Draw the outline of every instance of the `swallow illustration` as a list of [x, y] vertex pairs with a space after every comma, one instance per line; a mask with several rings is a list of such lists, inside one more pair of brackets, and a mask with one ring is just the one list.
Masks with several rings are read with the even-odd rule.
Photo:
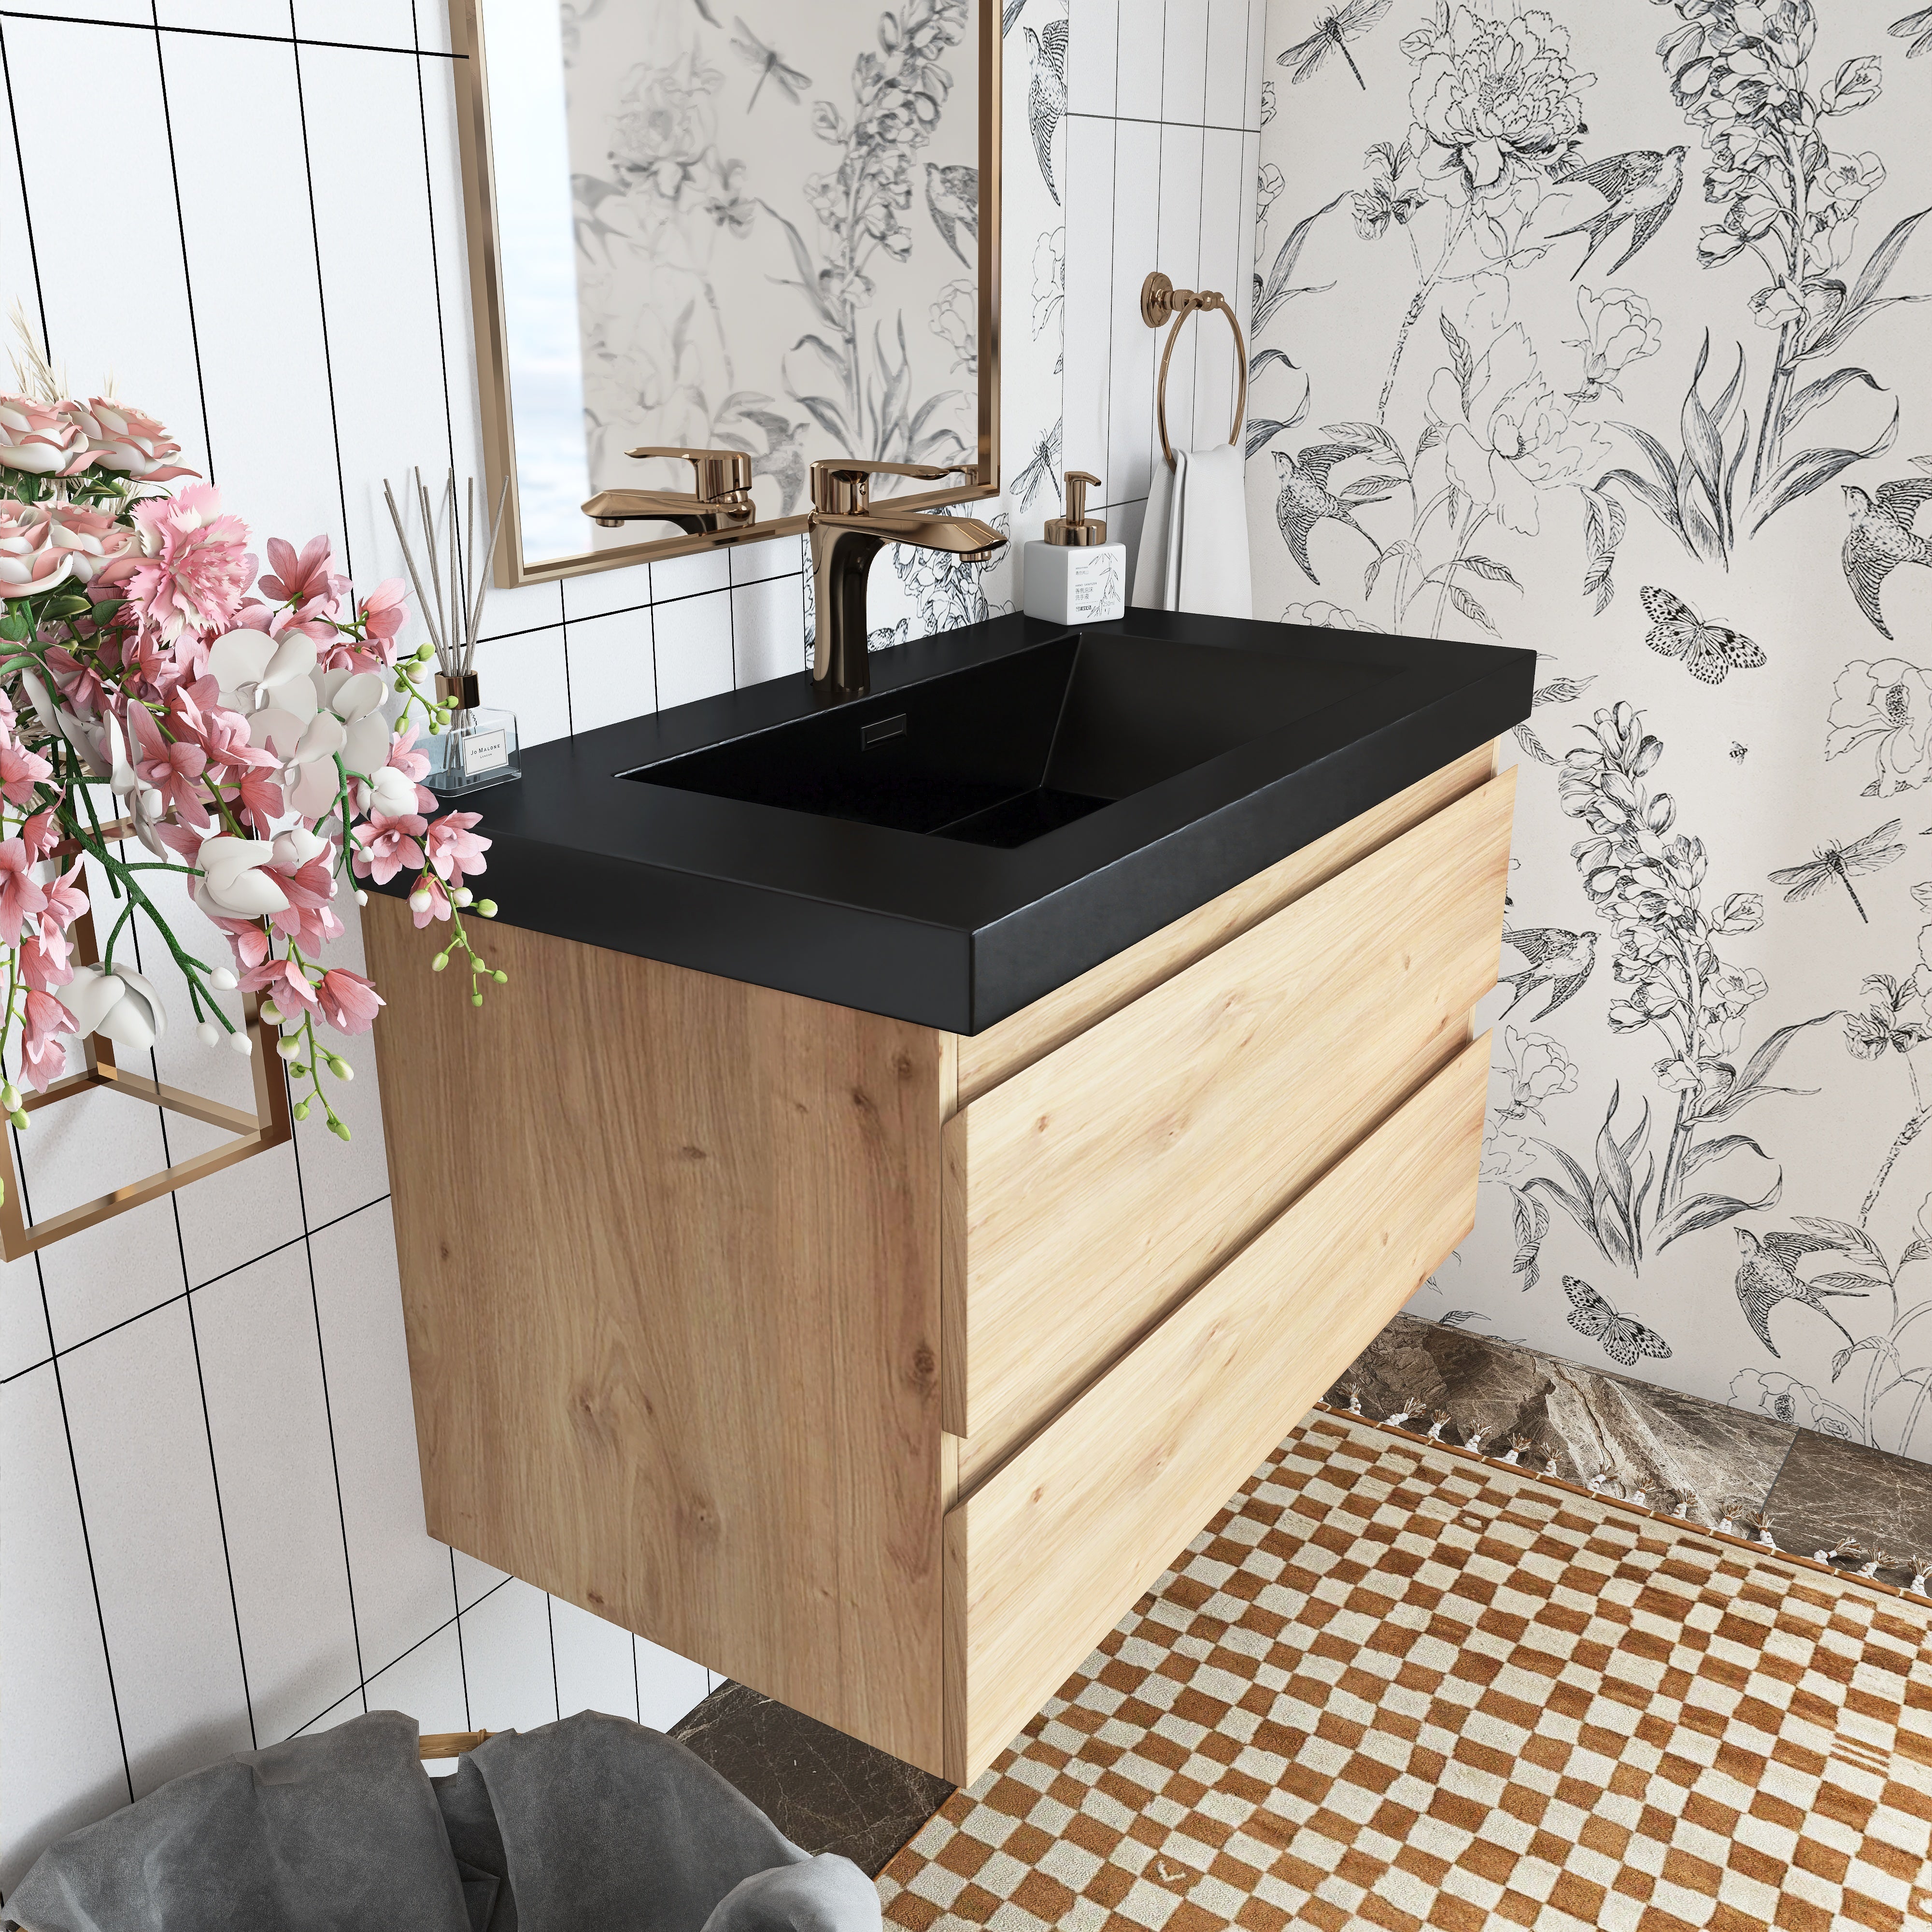
[[1037, 33], [1031, 26], [1022, 28], [1031, 56], [1031, 74], [1028, 96], [1028, 113], [1033, 142], [1043, 178], [1057, 206], [1061, 199], [1054, 180], [1052, 160], [1052, 142], [1066, 102], [1066, 61], [1068, 42], [1068, 21], [1060, 19], [1049, 22]]
[[1524, 970], [1499, 978], [1514, 988], [1514, 996], [1504, 1017], [1538, 988], [1547, 987], [1550, 996], [1536, 1020], [1543, 1020], [1580, 991], [1593, 970], [1598, 934], [1592, 932], [1579, 934], [1558, 928], [1537, 928], [1518, 932], [1504, 928], [1502, 939], [1520, 952], [1528, 963]]
[[1915, 534], [1912, 526], [1918, 509], [1932, 496], [1932, 477], [1904, 479], [1880, 485], [1874, 497], [1856, 486], [1842, 486], [1851, 521], [1841, 551], [1846, 581], [1860, 607], [1882, 635], [1889, 640], [1893, 635], [1884, 619], [1880, 604], [1880, 588], [1886, 577], [1901, 562], [1932, 566], [1932, 542]]
[[1773, 1232], [1760, 1238], [1745, 1228], [1735, 1229], [1742, 1258], [1736, 1280], [1736, 1294], [1748, 1325], [1774, 1357], [1780, 1356], [1769, 1333], [1768, 1316], [1773, 1308], [1785, 1300], [1795, 1300], [1826, 1316], [1850, 1342], [1854, 1338], [1825, 1305], [1821, 1296], [1838, 1295], [1866, 1299], [1867, 1291], [1822, 1287], [1802, 1280], [1796, 1273], [1796, 1264], [1806, 1254], [1834, 1246], [1828, 1238], [1792, 1232]]
[[1309, 562], [1308, 540], [1316, 524], [1324, 520], [1336, 520], [1362, 536], [1379, 556], [1382, 547], [1355, 520], [1352, 512], [1358, 506], [1386, 500], [1390, 493], [1376, 487], [1388, 479], [1379, 474], [1358, 478], [1335, 494], [1326, 487], [1329, 470], [1350, 458], [1365, 453], [1358, 444], [1312, 446], [1292, 456], [1280, 450], [1273, 452], [1280, 472], [1280, 489], [1276, 506], [1277, 522], [1289, 552], [1311, 583], [1320, 584]]
[[1608, 272], [1612, 275], [1650, 241], [1670, 215], [1682, 190], [1686, 148], [1679, 145], [1665, 151], [1632, 150], [1555, 176], [1558, 183], [1580, 182], [1594, 189], [1604, 198], [1606, 206], [1588, 220], [1556, 232], [1552, 239], [1582, 232], [1589, 236], [1589, 244], [1570, 278], [1574, 279], [1615, 229], [1628, 219], [1633, 223], [1629, 246]]
[[965, 165], [942, 166], [929, 161], [926, 165], [926, 200], [929, 213], [943, 239], [962, 261], [970, 268], [974, 263], [956, 239], [956, 230], [963, 229], [969, 238], [976, 240], [978, 208], [978, 173], [976, 167]]

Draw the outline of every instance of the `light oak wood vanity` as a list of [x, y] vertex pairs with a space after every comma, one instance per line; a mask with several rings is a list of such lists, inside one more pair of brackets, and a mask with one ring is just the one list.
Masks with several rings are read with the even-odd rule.
[[964, 1784], [984, 1768], [1472, 1225], [1489, 1050], [1469, 1019], [1496, 976], [1514, 784], [1487, 747], [1466, 755], [1008, 1018], [969, 1037], [506, 926], [489, 930], [489, 956], [512, 980], [478, 1015], [428, 974], [404, 904], [374, 896], [364, 916], [371, 967], [391, 1004], [379, 1052], [428, 1528], [435, 1537], [934, 1772]]

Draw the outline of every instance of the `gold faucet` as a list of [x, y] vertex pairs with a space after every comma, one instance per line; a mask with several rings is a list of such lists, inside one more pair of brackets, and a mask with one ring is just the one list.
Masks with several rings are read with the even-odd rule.
[[811, 464], [812, 511], [809, 524], [814, 592], [815, 631], [812, 666], [814, 693], [827, 703], [865, 696], [870, 692], [866, 586], [877, 550], [889, 542], [959, 554], [968, 562], [984, 562], [1008, 541], [987, 523], [974, 519], [873, 508], [869, 501], [869, 477], [880, 473], [931, 482], [953, 475], [975, 476], [970, 466], [944, 467], [832, 458]]
[[583, 504], [581, 509], [602, 527], [617, 528], [628, 520], [652, 520], [669, 521], [686, 534], [698, 534], [747, 525], [754, 519], [751, 458], [739, 451], [644, 446], [626, 452], [632, 458], [668, 458], [690, 460], [696, 475], [693, 492], [606, 488]]

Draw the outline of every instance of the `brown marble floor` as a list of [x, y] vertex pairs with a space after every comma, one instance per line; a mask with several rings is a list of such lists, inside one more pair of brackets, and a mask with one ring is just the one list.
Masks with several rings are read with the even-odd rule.
[[[1382, 1421], [1408, 1406], [1412, 1426], [1426, 1430], [1436, 1411], [1448, 1413], [1444, 1439], [1456, 1442], [1479, 1428], [1493, 1454], [1520, 1436], [1534, 1446], [1532, 1466], [1573, 1480], [1603, 1479], [1616, 1491], [1666, 1507], [1688, 1492], [1698, 1499], [1684, 1510], [1701, 1521], [1748, 1510], [1764, 1513], [1780, 1547], [1807, 1556], [1856, 1542], [1865, 1554], [1932, 1555], [1932, 1466], [1848, 1444], [1754, 1414], [1408, 1316], [1397, 1316], [1337, 1383], [1329, 1399], [1345, 1405], [1352, 1384], [1364, 1415]], [[950, 1785], [740, 1685], [726, 1683], [676, 1726], [675, 1734], [767, 1812], [784, 1833], [809, 1852], [840, 1851], [874, 1876], [950, 1795]]]

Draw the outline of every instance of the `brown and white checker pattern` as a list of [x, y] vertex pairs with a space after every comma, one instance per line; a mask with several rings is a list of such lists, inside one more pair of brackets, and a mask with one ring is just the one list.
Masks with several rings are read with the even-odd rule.
[[1721, 1932], [1932, 1926], [1932, 1607], [1504, 1468], [1320, 1411], [1307, 1419], [1108, 1636], [989, 1772], [947, 1802], [880, 1877], [886, 1924], [927, 1932], [986, 1926], [1000, 1932], [1209, 1932], [1220, 1928], [1536, 1928], [1540, 1932], [1712, 1927]]

